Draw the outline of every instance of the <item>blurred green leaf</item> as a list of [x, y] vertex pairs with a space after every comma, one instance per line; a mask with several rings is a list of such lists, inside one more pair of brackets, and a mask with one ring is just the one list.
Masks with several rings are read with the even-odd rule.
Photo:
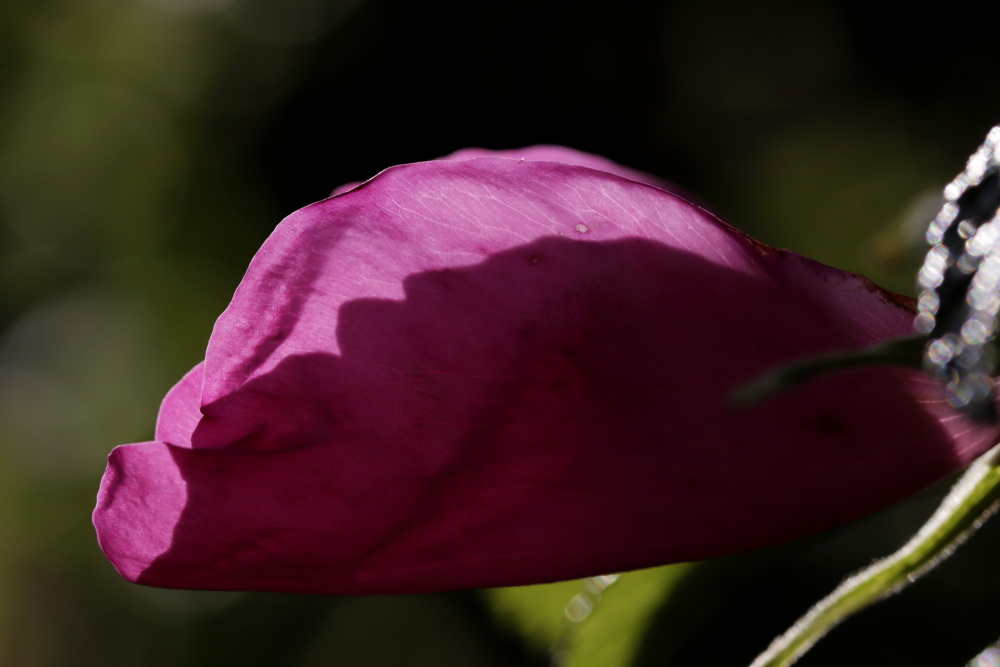
[[579, 580], [546, 585], [497, 589], [486, 592], [490, 606], [500, 622], [512, 628], [537, 651], [553, 652], [554, 663], [567, 667], [605, 667], [609, 665], [629, 665], [638, 652], [654, 614], [669, 597], [675, 588], [694, 567], [691, 563], [630, 572], [621, 576], [601, 591], [591, 580]]

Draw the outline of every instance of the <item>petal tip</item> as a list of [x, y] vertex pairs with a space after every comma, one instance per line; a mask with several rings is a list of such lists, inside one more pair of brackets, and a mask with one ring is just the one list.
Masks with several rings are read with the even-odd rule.
[[169, 447], [157, 441], [117, 447], [109, 454], [107, 467], [102, 478], [92, 519], [100, 548], [119, 573], [127, 580], [136, 582], [157, 557], [168, 550], [172, 541], [173, 529], [186, 502], [186, 491], [168, 451]]

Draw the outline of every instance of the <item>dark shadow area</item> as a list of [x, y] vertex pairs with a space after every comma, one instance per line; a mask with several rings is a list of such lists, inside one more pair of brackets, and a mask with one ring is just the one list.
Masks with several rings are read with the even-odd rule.
[[754, 247], [733, 252], [733, 267], [749, 258], [770, 265], [771, 277], [732, 269], [643, 238], [594, 243], [546, 237], [469, 267], [431, 271], [406, 278], [404, 301], [362, 299], [346, 303], [336, 315], [340, 356], [321, 352], [295, 354], [223, 399], [206, 407], [190, 448], [171, 451], [187, 485], [188, 503], [175, 528], [172, 544], [139, 578], [142, 583], [198, 588], [344, 592], [414, 592], [555, 580], [731, 553], [831, 528], [927, 486], [954, 468], [940, 425], [913, 400], [911, 373], [882, 367], [821, 378], [756, 410], [736, 411], [727, 406], [730, 389], [777, 363], [801, 356], [857, 346], [856, 313], [831, 312], [801, 271], [783, 274], [797, 258], [784, 255], [758, 256]]
[[242, 657], [240, 663], [244, 667], [292, 667], [300, 664], [304, 651], [310, 646], [321, 629], [323, 621], [337, 602], [336, 598], [313, 596], [256, 593], [245, 595], [224, 609], [214, 613], [197, 626], [187, 664], [193, 667], [212, 667], [229, 664], [237, 650]]
[[[394, 596], [368, 599], [271, 593], [247, 593], [225, 608], [205, 616], [197, 626], [190, 651], [183, 663], [195, 667], [213, 667], [230, 664], [234, 655], [240, 655], [241, 667], [297, 667], [322, 663], [315, 654], [332, 656], [338, 665], [387, 665], [384, 659], [388, 632], [395, 647], [420, 646], [427, 655], [413, 657], [413, 664], [428, 664], [428, 657], [445, 654], [438, 643], [458, 643], [469, 655], [471, 647], [477, 647], [488, 660], [482, 667], [547, 667], [545, 656], [532, 655], [514, 636], [496, 627], [481, 599], [474, 592], [464, 591], [423, 596]], [[450, 628], [463, 636], [450, 638], [441, 630]]]
[[[848, 576], [866, 565], [856, 554], [856, 544], [867, 544], [872, 557], [889, 556], [929, 515], [951, 485], [945, 482], [890, 511], [878, 513], [835, 531], [748, 554], [706, 561], [685, 578], [653, 615], [630, 667], [713, 667], [717, 665], [747, 665], [777, 637]], [[964, 664], [996, 638], [1000, 612], [990, 605], [1000, 584], [977, 575], [978, 567], [994, 553], [1000, 533], [1000, 524], [988, 523], [972, 540], [978, 547], [963, 546], [956, 554], [912, 586], [846, 620], [817, 643], [802, 660], [803, 665], [816, 666], [904, 664], [923, 665]], [[981, 609], [981, 614], [954, 613], [956, 609]]]

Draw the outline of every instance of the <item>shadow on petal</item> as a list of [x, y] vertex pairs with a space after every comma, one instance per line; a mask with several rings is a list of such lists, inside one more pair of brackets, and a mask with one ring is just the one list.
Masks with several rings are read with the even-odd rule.
[[647, 239], [588, 242], [549, 237], [496, 254], [477, 266], [424, 272], [405, 279], [405, 300], [358, 299], [344, 303], [336, 317], [340, 355], [307, 352], [287, 356], [271, 370], [204, 408], [191, 449], [160, 444], [140, 445], [167, 447], [186, 484], [186, 502], [167, 549], [138, 576], [139, 583], [172, 587], [352, 594], [416, 592], [543, 582], [708, 557], [754, 548], [830, 528], [900, 500], [959, 468], [980, 449], [978, 444], [959, 450], [939, 415], [938, 387], [905, 369], [871, 368], [821, 378], [754, 411], [735, 411], [726, 402], [729, 391], [765, 369], [795, 357], [864, 345], [876, 323], [899, 334], [908, 326], [909, 313], [898, 305], [864, 306], [849, 314], [822, 299], [824, 290], [859, 290], [859, 299], [880, 303], [864, 281], [783, 252], [764, 257], [769, 270], [755, 277]]

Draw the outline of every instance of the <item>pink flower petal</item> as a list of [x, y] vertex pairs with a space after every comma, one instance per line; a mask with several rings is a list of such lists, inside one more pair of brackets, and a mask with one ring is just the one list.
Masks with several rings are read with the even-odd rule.
[[540, 145], [518, 149], [500, 150], [490, 150], [475, 148], [468, 148], [457, 151], [442, 159], [459, 161], [482, 157], [503, 157], [533, 161], [548, 161], [586, 167], [657, 187], [673, 191], [673, 186], [656, 177], [616, 163], [604, 157], [560, 146]]
[[991, 445], [997, 434], [974, 426], [945, 406], [937, 385], [904, 368], [868, 368], [822, 377], [755, 410], [735, 410], [727, 403], [731, 390], [775, 365], [807, 355], [855, 348], [910, 331], [913, 303], [861, 278], [755, 242], [675, 195], [616, 174], [563, 163], [490, 157], [392, 167], [354, 190], [303, 209], [284, 220], [261, 250], [211, 336], [205, 363], [187, 376], [163, 403], [156, 441], [121, 447], [112, 452], [94, 518], [102, 548], [123, 575], [140, 583], [171, 587], [353, 594], [402, 593], [543, 582], [723, 555], [821, 531], [887, 506], [958, 470]]
[[[450, 161], [461, 161], [483, 157], [499, 157], [532, 161], [556, 162], [591, 168], [664, 189], [678, 194], [685, 195], [679, 188], [656, 177], [634, 169], [620, 165], [606, 158], [565, 147], [549, 145], [541, 145], [517, 149], [495, 150], [472, 148], [462, 149], [440, 159]], [[353, 189], [362, 183], [356, 182], [343, 185], [335, 189], [332, 194], [338, 195]]]
[[204, 374], [204, 364], [199, 364], [190, 371], [169, 391], [162, 404], [158, 418], [155, 436], [158, 440], [177, 446], [191, 447], [191, 436], [200, 421], [201, 392]]

